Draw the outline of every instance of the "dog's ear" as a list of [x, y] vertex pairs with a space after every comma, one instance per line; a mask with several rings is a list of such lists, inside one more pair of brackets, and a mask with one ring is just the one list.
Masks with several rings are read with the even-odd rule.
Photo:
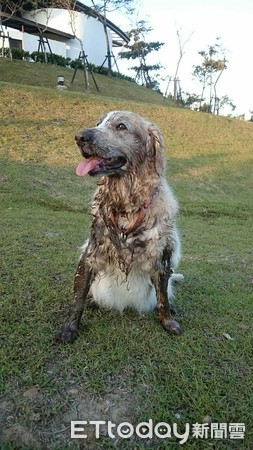
[[147, 149], [147, 153], [149, 160], [153, 161], [155, 165], [156, 173], [157, 171], [158, 175], [162, 175], [164, 171], [165, 165], [163, 154], [164, 153], [163, 142], [163, 138], [160, 132], [157, 128], [153, 127], [148, 130], [147, 146], [146, 144]]

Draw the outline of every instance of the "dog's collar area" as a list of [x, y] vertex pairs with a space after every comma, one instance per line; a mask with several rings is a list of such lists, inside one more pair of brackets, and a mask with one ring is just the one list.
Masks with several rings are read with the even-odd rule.
[[136, 219], [133, 225], [127, 228], [123, 227], [120, 227], [118, 223], [119, 218], [119, 214], [112, 210], [109, 214], [108, 219], [122, 239], [122, 240], [126, 240], [130, 234], [137, 230], [142, 224], [146, 216], [147, 211], [157, 197], [158, 195], [158, 191], [156, 191], [151, 197], [145, 200], [139, 211]]

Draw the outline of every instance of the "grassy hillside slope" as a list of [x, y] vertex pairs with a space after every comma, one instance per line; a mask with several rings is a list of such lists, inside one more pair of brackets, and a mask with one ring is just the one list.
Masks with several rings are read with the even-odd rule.
[[[117, 444], [105, 434], [96, 440], [92, 426], [86, 428], [88, 440], [70, 439], [70, 420], [111, 420], [115, 423], [127, 421], [135, 425], [144, 420], [163, 421], [171, 425], [176, 422], [182, 434], [186, 423], [244, 423], [246, 427], [245, 438], [241, 440], [232, 439], [229, 433], [221, 439], [213, 439], [209, 428], [209, 439], [195, 439], [191, 433], [185, 445], [187, 449], [213, 448], [218, 450], [251, 449], [253, 440], [251, 427], [252, 419], [252, 250], [249, 245], [252, 228], [252, 178], [253, 124], [149, 103], [141, 103], [73, 92], [58, 92], [54, 89], [0, 83], [1, 221], [2, 272], [1, 281], [1, 325], [0, 375], [2, 395], [0, 405], [0, 447], [9, 450], [24, 445], [26, 449], [139, 449], [179, 449], [179, 439], [173, 434], [165, 439], [118, 439]], [[131, 311], [122, 314], [105, 311], [88, 311], [83, 320], [78, 341], [68, 346], [54, 344], [54, 336], [68, 309], [77, 257], [77, 248], [89, 233], [89, 202], [97, 181], [88, 177], [80, 179], [75, 175], [75, 167], [80, 159], [73, 138], [76, 131], [95, 124], [100, 114], [113, 109], [129, 109], [145, 116], [160, 127], [165, 139], [168, 178], [180, 204], [179, 226], [182, 238], [183, 254], [180, 269], [186, 280], [177, 287], [176, 302], [185, 313], [178, 318], [184, 333], [179, 337], [168, 336], [157, 323], [155, 312], [142, 317]]]
[[[71, 81], [75, 70], [54, 65], [50, 65], [14, 60], [0, 59], [0, 81], [14, 83], [51, 88], [56, 88], [58, 75], [63, 75], [65, 79], [65, 84], [70, 92], [84, 92], [84, 76], [82, 70], [78, 70], [72, 86]], [[98, 74], [94, 74], [95, 79], [99, 89], [99, 93], [97, 90], [91, 75], [88, 75], [89, 83], [89, 87], [87, 94], [94, 94], [103, 97], [105, 96], [120, 99], [133, 100], [139, 102], [146, 102], [158, 104], [174, 104], [168, 100], [163, 99], [162, 95], [131, 82], [113, 77], [111, 78]]]

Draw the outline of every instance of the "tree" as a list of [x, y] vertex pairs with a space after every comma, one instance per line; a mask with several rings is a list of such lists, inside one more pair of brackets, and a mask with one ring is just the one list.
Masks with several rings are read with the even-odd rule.
[[223, 107], [227, 107], [231, 108], [232, 112], [236, 109], [236, 105], [232, 102], [234, 101], [232, 100], [227, 96], [229, 95], [226, 95], [222, 97], [221, 98], [219, 102], [219, 106], [222, 111], [225, 108]]
[[133, 66], [132, 68], [136, 73], [136, 80], [139, 80], [141, 84], [148, 88], [153, 89], [158, 89], [158, 83], [156, 79], [151, 76], [150, 72], [159, 70], [163, 67], [159, 63], [155, 64], [148, 64], [147, 57], [150, 53], [154, 51], [158, 51], [165, 44], [160, 42], [146, 42], [145, 38], [147, 33], [149, 33], [152, 29], [146, 27], [146, 21], [137, 21], [137, 27], [129, 31], [129, 36], [132, 41], [126, 48], [129, 50], [120, 53], [120, 57], [124, 59], [131, 60], [138, 60], [138, 66]]
[[[89, 88], [88, 70], [86, 62], [86, 57], [82, 39], [79, 38], [76, 31], [76, 19], [77, 15], [76, 6], [76, 1], [74, 0], [51, 0], [53, 1], [49, 2], [51, 7], [58, 8], [56, 7], [61, 8], [67, 10], [69, 15], [69, 21], [73, 35], [74, 35], [76, 40], [79, 42], [80, 48], [80, 57], [82, 61], [83, 66], [84, 82], [84, 86], [86, 90]], [[72, 78], [72, 82], [73, 84], [73, 80]]]
[[217, 38], [215, 44], [208, 46], [208, 50], [203, 50], [198, 52], [200, 56], [204, 59], [200, 65], [194, 66], [194, 70], [193, 75], [199, 80], [202, 85], [201, 102], [204, 100], [204, 94], [208, 85], [209, 87], [209, 93], [208, 112], [213, 113], [218, 113], [219, 109], [219, 100], [217, 96], [217, 84], [224, 70], [227, 69], [227, 60], [225, 56], [225, 51], [219, 42], [219, 38]]
[[[45, 39], [45, 32], [47, 31], [50, 19], [53, 11], [54, 3], [49, 1], [33, 0], [26, 5], [24, 9], [29, 11], [31, 16], [36, 24], [39, 34], [39, 43], [36, 57], [34, 61], [38, 62], [41, 53], [44, 62], [47, 63], [54, 60], [53, 54], [48, 39]], [[44, 19], [43, 24], [38, 22], [38, 17], [37, 10], [40, 10], [40, 13], [43, 13]], [[48, 50], [50, 54], [50, 58], [48, 58]]]
[[[3, 23], [7, 20], [12, 16], [13, 16], [19, 11], [21, 11], [27, 7], [27, 5], [31, 4], [34, 2], [31, 0], [32, 1], [24, 0], [6, 0], [1, 2], [0, 3], [0, 30], [2, 41], [2, 47], [0, 51], [0, 56], [4, 56], [5, 54], [5, 38], [9, 39], [9, 34], [4, 31], [3, 27]], [[11, 49], [8, 49], [8, 53], [12, 59], [12, 56]]]
[[[34, 0], [5, 0], [0, 2], [0, 11], [3, 11], [4, 13], [8, 13], [8, 17], [12, 16], [18, 12], [19, 11], [24, 11], [43, 8], [48, 7], [45, 5], [49, 5], [53, 3], [53, 1]], [[3, 16], [2, 21], [4, 21], [4, 17]]]
[[187, 106], [191, 106], [194, 103], [198, 103], [199, 106], [200, 102], [200, 99], [198, 95], [194, 93], [192, 93], [186, 92], [185, 95], [184, 102], [183, 100], [183, 105]]
[[99, 17], [100, 21], [102, 22], [105, 36], [107, 51], [106, 57], [108, 62], [108, 76], [112, 77], [112, 57], [108, 32], [107, 25], [107, 13], [110, 12], [121, 9], [125, 9], [129, 13], [133, 11], [131, 7], [133, 0], [98, 0], [98, 4], [95, 0], [91, 0], [92, 7]]
[[[182, 59], [185, 53], [185, 47], [191, 38], [193, 34], [193, 30], [191, 33], [183, 42], [182, 35], [182, 30], [181, 28], [176, 30], [177, 39], [178, 43], [179, 54], [176, 66], [176, 68], [173, 81], [174, 85], [173, 100], [176, 101], [178, 100], [178, 93], [179, 81], [178, 77], [179, 69]], [[164, 96], [167, 97], [167, 95], [170, 83], [172, 79], [172, 77], [170, 77], [168, 82]], [[179, 96], [182, 97], [182, 95]]]
[[2, 24], [8, 19], [12, 16], [16, 14], [16, 12], [25, 9], [29, 4], [33, 3], [33, 1], [23, 0], [6, 0], [0, 2], [0, 26], [2, 30]]

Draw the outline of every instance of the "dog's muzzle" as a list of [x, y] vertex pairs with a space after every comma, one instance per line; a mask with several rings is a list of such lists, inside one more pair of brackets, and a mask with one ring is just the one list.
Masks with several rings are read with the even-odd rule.
[[94, 136], [94, 134], [92, 130], [86, 129], [88, 130], [85, 130], [76, 134], [75, 136], [75, 140], [77, 145], [82, 148], [82, 147], [91, 142]]
[[122, 156], [116, 157], [101, 157], [96, 151], [93, 146], [94, 136], [94, 131], [91, 129], [87, 129], [81, 132], [80, 132], [75, 135], [75, 139], [76, 143], [79, 148], [84, 160], [79, 163], [76, 170], [76, 174], [79, 176], [83, 176], [87, 173], [92, 176], [97, 175], [121, 175], [125, 172], [121, 169], [127, 162], [126, 158]]

